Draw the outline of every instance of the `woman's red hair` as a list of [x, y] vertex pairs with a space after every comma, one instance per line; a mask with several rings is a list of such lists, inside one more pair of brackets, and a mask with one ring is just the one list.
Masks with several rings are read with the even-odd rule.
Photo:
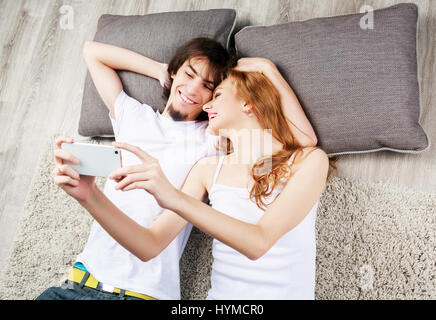
[[[291, 177], [291, 168], [293, 164], [300, 163], [310, 153], [319, 148], [316, 146], [296, 163], [295, 160], [299, 155], [303, 153], [303, 147], [298, 144], [292, 134], [287, 120], [284, 115], [279, 92], [268, 78], [259, 72], [243, 72], [232, 69], [227, 72], [227, 77], [233, 84], [237, 95], [252, 107], [251, 111], [257, 118], [263, 129], [271, 129], [272, 136], [277, 140], [283, 144], [283, 149], [276, 152], [268, 159], [263, 158], [256, 161], [251, 170], [251, 175], [254, 180], [254, 184], [250, 192], [250, 198], [256, 203], [258, 207], [264, 210], [268, 204], [264, 200], [272, 194], [273, 190], [285, 179], [286, 183]], [[336, 169], [336, 165], [337, 157], [329, 156], [330, 166]], [[289, 158], [295, 151], [296, 153], [292, 163], [288, 164]], [[268, 160], [270, 170], [265, 170], [265, 166], [266, 160]], [[327, 179], [330, 180], [331, 171]], [[225, 151], [229, 153], [229, 148]]]

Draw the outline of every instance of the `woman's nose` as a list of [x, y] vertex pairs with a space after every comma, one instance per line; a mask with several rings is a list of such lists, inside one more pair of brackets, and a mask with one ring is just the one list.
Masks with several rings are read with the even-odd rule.
[[208, 101], [210, 102], [205, 103], [202, 108], [203, 110], [203, 111], [207, 112], [210, 108], [211, 106], [211, 102], [213, 101]]

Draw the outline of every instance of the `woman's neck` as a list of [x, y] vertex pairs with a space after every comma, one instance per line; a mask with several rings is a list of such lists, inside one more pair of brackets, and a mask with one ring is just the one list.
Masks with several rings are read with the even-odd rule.
[[226, 135], [232, 143], [233, 151], [231, 155], [229, 155], [229, 160], [235, 164], [240, 164], [253, 165], [260, 157], [269, 156], [283, 148], [283, 144], [273, 137], [270, 130], [253, 127], [254, 128], [232, 129], [228, 131], [229, 135]]

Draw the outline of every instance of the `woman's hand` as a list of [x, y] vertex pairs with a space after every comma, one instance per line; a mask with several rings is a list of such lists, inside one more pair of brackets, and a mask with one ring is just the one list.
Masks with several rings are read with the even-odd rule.
[[138, 147], [125, 143], [113, 142], [114, 146], [133, 153], [140, 159], [142, 163], [138, 165], [134, 165], [123, 167], [113, 171], [109, 176], [109, 178], [119, 182], [116, 187], [117, 190], [127, 191], [135, 189], [143, 189], [153, 195], [162, 208], [170, 209], [174, 202], [179, 196], [179, 192], [168, 180], [162, 170], [157, 159], [154, 158]]
[[95, 186], [95, 177], [90, 176], [80, 175], [68, 165], [64, 163], [65, 160], [74, 164], [78, 164], [79, 160], [70, 153], [62, 149], [61, 148], [62, 143], [74, 143], [73, 139], [69, 137], [58, 137], [55, 141], [57, 147], [54, 152], [56, 165], [53, 171], [53, 179], [55, 183], [71, 196], [80, 202], [86, 202]]
[[259, 72], [264, 74], [267, 75], [275, 68], [276, 68], [275, 64], [269, 59], [265, 58], [260, 58], [255, 57], [251, 58], [241, 58], [237, 61], [237, 65], [234, 69], [238, 71], [249, 72]]

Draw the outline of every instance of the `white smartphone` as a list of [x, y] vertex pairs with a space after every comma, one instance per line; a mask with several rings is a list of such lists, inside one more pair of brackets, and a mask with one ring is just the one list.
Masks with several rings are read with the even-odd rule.
[[112, 146], [100, 145], [84, 143], [62, 143], [61, 148], [72, 154], [79, 159], [79, 164], [77, 165], [67, 161], [65, 162], [80, 174], [83, 175], [106, 177], [114, 170], [120, 168], [122, 165], [121, 154], [121, 150]]

